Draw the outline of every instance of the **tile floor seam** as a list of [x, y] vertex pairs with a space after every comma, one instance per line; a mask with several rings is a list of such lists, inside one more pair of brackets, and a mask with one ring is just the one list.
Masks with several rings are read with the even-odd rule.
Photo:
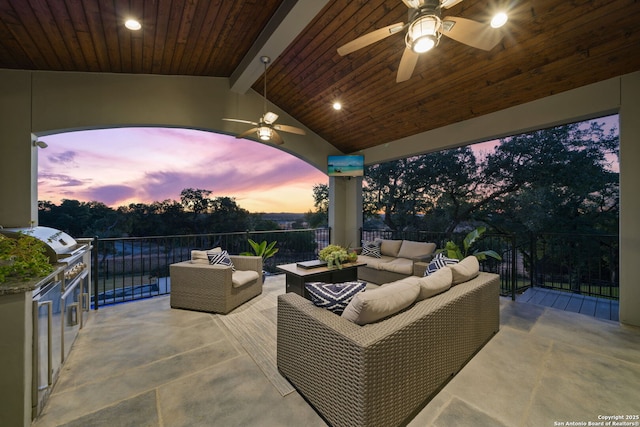
[[239, 353], [243, 353], [248, 355], [247, 351], [238, 340], [226, 326], [219, 316], [222, 316], [219, 314], [215, 315], [215, 320], [218, 325], [222, 331], [225, 337], [230, 341], [232, 345]]
[[[71, 420], [66, 422], [65, 424], [74, 420], [111, 407], [134, 398], [154, 390], [158, 403], [160, 399], [159, 394], [159, 389], [177, 381], [183, 380], [186, 378], [192, 377], [221, 363], [232, 361], [243, 356], [243, 354], [239, 354], [236, 356], [208, 366], [199, 370], [190, 372], [190, 373], [173, 379], [158, 385], [149, 388], [143, 389], [136, 393], [125, 397], [121, 399], [110, 402], [109, 403], [99, 407], [96, 406], [91, 408], [91, 412], [89, 412], [82, 414]], [[159, 402], [157, 405], [158, 410], [160, 410]], [[158, 426], [162, 427], [162, 425]]]
[[552, 351], [555, 343], [552, 339], [548, 339], [550, 342], [548, 347], [543, 356], [539, 365], [537, 369], [535, 383], [533, 387], [530, 392], [529, 400], [522, 414], [519, 425], [523, 427], [526, 425], [526, 421], [529, 419], [531, 411], [532, 406], [537, 394], [537, 392], [541, 385], [547, 363], [551, 356]]
[[[75, 391], [80, 388], [102, 382], [118, 378], [138, 369], [144, 368], [159, 362], [166, 361], [178, 356], [187, 354], [194, 351], [200, 350], [223, 340], [225, 339], [223, 338], [195, 348], [158, 359], [152, 361], [135, 367], [129, 368], [109, 376], [101, 377], [97, 379], [73, 386], [61, 391], [57, 391], [55, 386], [51, 393], [51, 396], [58, 395], [63, 395], [66, 393]], [[232, 359], [243, 354], [239, 352], [238, 356], [234, 356]], [[200, 369], [203, 370], [208, 368], [208, 367]], [[214, 366], [216, 364], [208, 366]], [[234, 344], [234, 349], [236, 349]]]
[[158, 427], [164, 427], [164, 421], [162, 416], [162, 412], [160, 395], [159, 391], [156, 386], [155, 393], [156, 407], [156, 411], [158, 419]]

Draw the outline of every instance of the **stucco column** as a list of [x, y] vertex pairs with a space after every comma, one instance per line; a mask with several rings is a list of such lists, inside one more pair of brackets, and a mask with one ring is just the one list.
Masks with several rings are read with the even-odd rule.
[[638, 165], [640, 157], [640, 105], [640, 72], [627, 75], [621, 77], [621, 105], [619, 113], [620, 127], [620, 207], [619, 230], [620, 240], [620, 283], [619, 314], [620, 322], [632, 325], [640, 326], [640, 288], [636, 263], [640, 257], [640, 198], [637, 191], [637, 184], [640, 180], [640, 169]]
[[36, 165], [37, 148], [33, 146], [31, 138], [31, 110], [32, 106], [31, 87], [31, 74], [26, 72], [9, 70], [0, 70], [0, 227], [24, 227], [29, 226], [31, 221], [37, 221], [37, 169]]
[[363, 205], [362, 196], [362, 177], [329, 177], [329, 212], [328, 217], [330, 226], [332, 231], [331, 236], [331, 243], [345, 246], [356, 247], [360, 247], [360, 229], [362, 228], [363, 220], [362, 209]]

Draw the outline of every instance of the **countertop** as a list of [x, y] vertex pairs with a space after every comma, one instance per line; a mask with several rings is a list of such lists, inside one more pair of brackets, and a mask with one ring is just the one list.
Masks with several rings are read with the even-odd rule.
[[53, 279], [57, 275], [61, 273], [67, 265], [63, 263], [58, 263], [53, 265], [54, 269], [52, 273], [44, 277], [33, 278], [22, 281], [11, 281], [0, 284], [0, 296], [6, 295], [23, 293], [34, 290]]

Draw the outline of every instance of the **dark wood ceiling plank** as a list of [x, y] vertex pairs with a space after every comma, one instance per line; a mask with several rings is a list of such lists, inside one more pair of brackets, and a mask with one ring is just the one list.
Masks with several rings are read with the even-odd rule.
[[53, 52], [53, 49], [46, 35], [42, 30], [36, 17], [31, 7], [30, 3], [22, 1], [10, 3], [5, 1], [0, 3], [0, 12], [3, 20], [6, 26], [13, 35], [14, 39], [19, 41], [20, 45], [24, 50], [29, 58], [31, 63], [37, 68], [58, 70], [62, 69], [61, 63]]
[[147, 24], [144, 20], [144, 0], [129, 0], [129, 11], [130, 16], [141, 21], [141, 25], [145, 28], [143, 31], [131, 31], [128, 35], [128, 42], [123, 43], [123, 49], [122, 53], [123, 57], [123, 63], [125, 63], [124, 57], [128, 51], [131, 58], [125, 62], [130, 64], [130, 72], [135, 73], [139, 73], [143, 72], [143, 41], [144, 33]]
[[209, 2], [200, 0], [197, 4], [197, 8], [190, 25], [188, 42], [184, 46], [184, 51], [182, 54], [180, 64], [177, 64], [177, 74], [187, 74], [192, 73], [193, 65], [201, 53], [200, 43], [204, 42], [206, 30], [204, 28], [205, 22], [210, 22], [213, 18], [211, 16], [217, 14], [219, 0]]
[[124, 30], [124, 21], [118, 15], [116, 11], [115, 0], [103, 0], [99, 2], [100, 7], [101, 25], [104, 32], [104, 36], [106, 48], [106, 54], [109, 58], [110, 72], [124, 72], [122, 61], [120, 41], [119, 33]]
[[189, 45], [191, 38], [195, 34], [193, 31], [196, 14], [198, 10], [198, 7], [203, 8], [204, 1], [193, 0], [185, 2], [184, 9], [181, 15], [178, 28], [169, 71], [170, 74], [179, 74], [181, 65], [183, 62], [185, 51]]
[[84, 67], [75, 71], [86, 71], [93, 72], [104, 71], [100, 67], [93, 44], [93, 39], [86, 17], [83, 0], [66, 0], [65, 2], [67, 11], [73, 28], [68, 30], [74, 33], [82, 56], [84, 60]]
[[[62, 36], [59, 25], [56, 21], [60, 21], [60, 26], [63, 26], [66, 15], [66, 9], [63, 4], [50, 6], [46, 0], [28, 0], [37, 21], [42, 30], [42, 33], [47, 37], [52, 49], [51, 55], [54, 55], [61, 66], [61, 70], [75, 70], [74, 60], [71, 55], [69, 47], [65, 42], [67, 39]], [[73, 46], [75, 40], [71, 38], [67, 41]]]
[[162, 73], [163, 68], [163, 61], [165, 53], [165, 49], [169, 51], [172, 48], [166, 44], [168, 36], [169, 25], [170, 25], [169, 21], [171, 13], [172, 0], [157, 0], [157, 13], [155, 23], [155, 29], [153, 45], [153, 51], [151, 69], [151, 73], [156, 74]]
[[101, 13], [100, 4], [100, 0], [84, 0], [82, 3], [84, 7], [86, 20], [93, 47], [98, 65], [98, 69], [102, 72], [110, 72], [114, 71], [112, 65], [109, 61], [110, 59], [107, 46]]
[[184, 3], [183, 1], [173, 1], [170, 8], [166, 36], [163, 48], [163, 54], [160, 74], [171, 74], [172, 64], [175, 51], [177, 45], [178, 35], [182, 19]]
[[210, 63], [213, 57], [217, 55], [225, 56], [224, 50], [232, 47], [228, 44], [224, 44], [220, 39], [220, 35], [224, 30], [225, 26], [228, 21], [230, 12], [233, 7], [232, 2], [221, 2], [217, 12], [210, 24], [209, 29], [206, 33], [205, 39], [201, 39], [202, 48], [198, 63], [196, 64], [195, 71], [201, 75], [212, 75]]

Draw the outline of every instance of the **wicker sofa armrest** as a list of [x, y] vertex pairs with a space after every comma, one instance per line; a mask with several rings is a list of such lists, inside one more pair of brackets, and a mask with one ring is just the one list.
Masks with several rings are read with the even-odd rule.
[[233, 263], [236, 270], [253, 271], [257, 271], [262, 277], [263, 266], [262, 257], [258, 256], [250, 256], [230, 255], [230, 258]]
[[415, 262], [413, 266], [413, 274], [414, 276], [423, 277], [426, 270], [429, 264], [428, 262]]

